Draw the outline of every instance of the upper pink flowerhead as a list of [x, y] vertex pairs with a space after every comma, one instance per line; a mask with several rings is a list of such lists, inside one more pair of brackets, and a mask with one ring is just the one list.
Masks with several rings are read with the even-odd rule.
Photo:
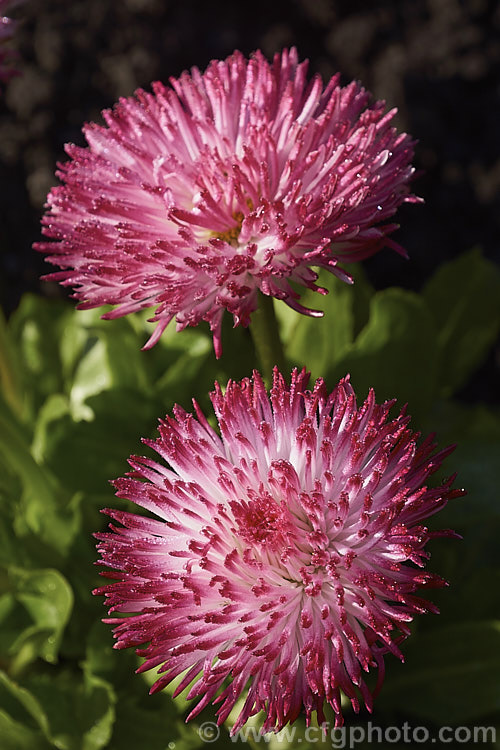
[[266, 714], [263, 731], [279, 730], [303, 711], [309, 721], [314, 710], [322, 723], [324, 701], [329, 702], [341, 724], [341, 690], [358, 710], [360, 696], [371, 711], [372, 697], [361, 675], [377, 665], [382, 679], [384, 654], [389, 651], [401, 657], [397, 644], [410, 633], [408, 625], [415, 613], [438, 610], [414, 594], [416, 589], [443, 585], [442, 579], [421, 570], [428, 555], [424, 550], [427, 541], [441, 532], [430, 532], [422, 521], [462, 492], [451, 488], [452, 478], [431, 490], [426, 482], [451, 449], [435, 453], [431, 438], [419, 443], [403, 413], [391, 419], [387, 416], [394, 402], [377, 405], [372, 391], [360, 408], [347, 378], [329, 395], [321, 379], [307, 391], [308, 374], [294, 371], [289, 387], [276, 370], [270, 398], [257, 372], [251, 381], [229, 382], [225, 395], [217, 384], [212, 399], [221, 434], [214, 431], [196, 406], [196, 417], [178, 408], [161, 422], [157, 441], [144, 441], [160, 455], [161, 461], [132, 456], [130, 477], [116, 481], [117, 494], [149, 510], [155, 518], [113, 510], [104, 511], [119, 523], [108, 533], [96, 534], [107, 576], [115, 581], [94, 592], [106, 595], [118, 648], [145, 646], [137, 652], [146, 658], [140, 671], [158, 667], [160, 675], [152, 690], [157, 691], [185, 672], [175, 694], [192, 684], [187, 698], [200, 698], [190, 718], [211, 702], [219, 703], [218, 722], [226, 720], [248, 683], [250, 688], [232, 731], [262, 709]]
[[349, 281], [337, 262], [365, 259], [386, 244], [398, 248], [387, 236], [396, 226], [385, 222], [403, 201], [416, 200], [409, 193], [413, 143], [407, 134], [398, 135], [390, 123], [395, 110], [384, 114], [384, 102], [370, 103], [370, 96], [357, 82], [341, 88], [338, 74], [324, 88], [318, 76], [307, 82], [305, 62], [299, 64], [295, 48], [276, 55], [271, 65], [258, 51], [248, 61], [238, 51], [224, 61], [212, 61], [203, 75], [197, 68], [170, 81], [171, 87], [155, 82], [152, 95], [141, 90], [103, 113], [107, 126], [90, 124], [83, 127], [89, 148], [65, 147], [71, 159], [59, 167], [58, 175], [63, 184], [49, 193], [43, 233], [57, 242], [38, 243], [36, 247], [49, 254], [48, 261], [65, 269], [47, 277], [73, 287], [83, 309], [109, 304], [118, 306], [103, 317], [112, 318], [153, 305], [158, 326], [147, 345], [152, 346], [175, 315], [178, 329], [207, 320], [213, 332], [216, 355], [221, 353], [221, 322], [225, 308], [233, 315], [235, 324], [247, 325], [258, 303], [258, 289], [304, 313], [322, 315], [301, 307], [289, 281], [323, 292], [314, 283], [318, 276], [310, 266], [321, 266]]
[[10, 12], [13, 8], [20, 4], [22, 0], [0, 0], [0, 82], [5, 83], [17, 72], [12, 66], [16, 56], [12, 50], [4, 48], [4, 43], [12, 38], [18, 23], [4, 14]]

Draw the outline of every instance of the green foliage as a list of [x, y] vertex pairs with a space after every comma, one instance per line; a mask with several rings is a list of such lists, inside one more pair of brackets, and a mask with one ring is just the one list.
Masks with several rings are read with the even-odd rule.
[[57, 663], [63, 633], [70, 616], [73, 604], [73, 595], [72, 590], [64, 576], [56, 570], [46, 569], [31, 570], [21, 569], [12, 564], [3, 567], [1, 592], [2, 626], [2, 643], [7, 653], [13, 657], [11, 664], [11, 673], [15, 674], [38, 657], [52, 663]]
[[[1, 686], [11, 707], [1, 739], [8, 743], [7, 747], [17, 748], [18, 735], [25, 743], [26, 748], [53, 747], [63, 750], [98, 750], [107, 746], [112, 734], [115, 715], [115, 695], [110, 685], [99, 678], [83, 676], [62, 669], [56, 675], [47, 673], [34, 675], [27, 679], [28, 688], [20, 686], [4, 673], [0, 673]], [[21, 727], [27, 734], [20, 733]]]
[[423, 291], [423, 296], [432, 314], [437, 332], [439, 348], [438, 366], [439, 370], [439, 385], [442, 395], [449, 396], [466, 383], [468, 378], [483, 361], [497, 338], [500, 327], [500, 271], [494, 264], [481, 257], [479, 251], [475, 250], [465, 254], [457, 260], [444, 264], [430, 280]]
[[324, 313], [322, 318], [307, 317], [297, 313], [284, 305], [276, 305], [276, 311], [281, 324], [282, 336], [288, 358], [292, 364], [304, 366], [309, 370], [314, 378], [321, 377], [328, 378], [337, 362], [350, 351], [361, 330], [368, 321], [370, 300], [374, 292], [359, 267], [354, 273], [355, 283], [351, 286], [324, 271], [320, 273], [319, 284], [329, 292], [325, 297], [308, 290], [301, 296], [301, 302], [304, 306]]
[[[194, 396], [209, 415], [208, 395], [214, 381], [247, 376], [257, 364], [248, 330], [223, 327], [224, 356], [216, 362], [208, 328], [201, 326], [177, 334], [172, 326], [152, 351], [140, 351], [153, 329], [143, 314], [109, 322], [99, 319], [100, 311], [75, 311], [72, 305], [27, 295], [7, 325], [0, 323], [0, 737], [1, 750], [87, 750], [136, 748], [185, 750], [204, 746], [195, 727], [214, 718], [213, 708], [206, 708], [194, 724], [184, 725], [189, 706], [168, 691], [149, 697], [150, 676], [133, 674], [140, 661], [133, 653], [113, 651], [109, 627], [100, 623], [104, 607], [90, 592], [99, 582], [92, 534], [107, 524], [99, 509], [107, 505], [128, 505], [114, 497], [108, 481], [125, 473], [129, 454], [146, 451], [139, 438], [155, 435], [157, 421], [177, 402], [189, 410]], [[448, 459], [445, 474], [456, 468], [468, 496], [454, 502], [432, 522], [435, 528], [453, 526], [464, 539], [433, 542], [430, 568], [450, 579], [451, 587], [432, 595], [444, 614], [415, 621], [413, 635], [404, 646], [406, 665], [389, 656], [386, 683], [376, 702], [372, 722], [382, 726], [402, 717], [427, 725], [489, 722], [500, 706], [497, 681], [499, 644], [500, 574], [497, 543], [500, 519], [497, 483], [500, 442], [500, 412], [478, 403], [468, 407], [451, 399], [488, 355], [500, 327], [500, 281], [498, 271], [475, 251], [440, 268], [420, 295], [396, 288], [375, 292], [357, 268], [353, 287], [322, 273], [320, 283], [330, 290], [326, 297], [307, 292], [303, 304], [324, 309], [325, 317], [319, 320], [296, 314], [280, 303], [276, 307], [289, 366], [305, 366], [332, 386], [349, 371], [360, 399], [373, 385], [378, 400], [396, 397], [400, 406], [406, 401], [414, 424], [426, 433], [436, 429], [438, 444], [459, 443], [453, 457]], [[297, 740], [272, 741], [276, 747], [310, 747]], [[216, 746], [232, 746], [225, 728]], [[347, 723], [363, 723], [367, 717], [354, 717], [346, 710]]]
[[369, 320], [344, 356], [340, 357], [333, 371], [334, 382], [346, 372], [350, 372], [356, 391], [364, 395], [372, 386], [379, 399], [389, 399], [397, 396], [399, 403], [409, 402], [413, 415], [420, 415], [427, 407], [434, 394], [435, 382], [436, 343], [431, 318], [423, 302], [416, 294], [395, 288], [376, 293], [371, 299]]
[[[484, 621], [477, 622], [460, 622], [443, 628], [439, 627], [421, 634], [415, 640], [410, 639], [405, 649], [405, 663], [397, 670], [398, 675], [381, 691], [380, 704], [438, 724], [458, 725], [476, 722], [500, 709], [500, 684], [498, 678], [500, 667], [500, 621]], [[425, 660], [421, 659], [421, 653], [425, 653]]]
[[311, 370], [313, 377], [324, 377], [331, 388], [348, 372], [360, 399], [370, 387], [374, 388], [378, 398], [397, 398], [400, 405], [408, 401], [410, 413], [420, 422], [439, 398], [448, 398], [462, 386], [487, 356], [500, 331], [500, 273], [496, 267], [474, 251], [442, 266], [430, 280], [421, 295], [398, 288], [391, 288], [375, 293], [358, 268], [354, 273], [355, 282], [352, 288], [324, 271], [320, 272], [319, 283], [330, 291], [326, 297], [307, 291], [302, 301], [307, 306], [325, 311], [322, 319], [307, 318], [280, 305], [278, 311], [289, 362]]

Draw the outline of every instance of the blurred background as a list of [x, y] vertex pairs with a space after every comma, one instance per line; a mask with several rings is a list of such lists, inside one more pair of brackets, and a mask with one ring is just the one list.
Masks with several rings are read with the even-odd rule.
[[[138, 660], [133, 654], [112, 652], [110, 630], [100, 623], [103, 605], [89, 594], [98, 581], [93, 565], [96, 555], [91, 533], [106, 524], [98, 509], [115, 502], [107, 481], [126, 471], [125, 457], [139, 449], [139, 436], [154, 435], [156, 422], [177, 401], [189, 409], [193, 388], [205, 409], [213, 380], [246, 375], [254, 362], [248, 336], [225, 327], [225, 358], [215, 363], [209, 336], [202, 326], [179, 335], [170, 330], [152, 352], [140, 353], [149, 327], [140, 316], [109, 322], [99, 321], [99, 311], [75, 312], [61, 288], [38, 278], [49, 268], [30, 246], [40, 238], [40, 217], [66, 142], [84, 143], [80, 128], [85, 121], [100, 121], [100, 111], [154, 80], [166, 81], [194, 65], [203, 70], [212, 58], [224, 58], [237, 48], [247, 55], [259, 47], [268, 57], [291, 44], [325, 80], [340, 70], [344, 84], [357, 78], [377, 97], [398, 108], [397, 126], [417, 139], [415, 191], [425, 199], [424, 206], [405, 206], [397, 213], [401, 228], [393, 237], [409, 251], [409, 262], [387, 249], [364, 263], [352, 289], [332, 280], [324, 324], [279, 311], [289, 361], [306, 365], [332, 385], [348, 370], [361, 397], [375, 384], [378, 400], [393, 396], [409, 401], [414, 427], [437, 432], [440, 446], [458, 442], [457, 452], [446, 461], [445, 474], [456, 470], [469, 495], [451, 504], [434, 525], [456, 527], [465, 541], [433, 541], [430, 569], [449, 579], [452, 587], [428, 596], [442, 608], [441, 617], [418, 618], [406, 647], [407, 664], [387, 656], [387, 678], [372, 715], [346, 713], [347, 724], [401, 725], [406, 720], [426, 726], [500, 724], [500, 603], [498, 461], [500, 454], [499, 345], [500, 309], [500, 5], [492, 0], [255, 0], [251, 3], [184, 0], [27, 0], [12, 13], [20, 22], [12, 45], [19, 51], [19, 74], [0, 96], [0, 297], [9, 324], [0, 330], [0, 370], [5, 402], [0, 400], [0, 565], [0, 668], [0, 750], [187, 749], [203, 746], [194, 728], [183, 727], [184, 703], [173, 703], [167, 693], [148, 698], [145, 678], [132, 675]], [[270, 746], [308, 748], [301, 735], [296, 743], [274, 740]], [[206, 708], [198, 722], [213, 720], [213, 708]], [[216, 746], [232, 746], [226, 731]], [[332, 320], [343, 321], [332, 333]]]

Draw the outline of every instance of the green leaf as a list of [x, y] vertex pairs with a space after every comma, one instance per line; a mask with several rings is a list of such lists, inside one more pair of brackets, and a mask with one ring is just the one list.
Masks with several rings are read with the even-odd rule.
[[[85, 385], [85, 377], [92, 381], [92, 368], [100, 358], [101, 371], [105, 372], [111, 384], [116, 386], [145, 388], [149, 385], [144, 353], [140, 351], [146, 339], [144, 324], [133, 315], [111, 321], [102, 320], [103, 308], [83, 311], [75, 310], [60, 337], [60, 351], [67, 383], [80, 379], [82, 385]], [[91, 355], [89, 364], [84, 362], [94, 347], [100, 344], [98, 351]], [[93, 388], [90, 393], [98, 393]]]
[[[1, 685], [19, 705], [10, 705], [11, 711], [18, 715], [23, 708], [30, 724], [38, 728], [40, 739], [45, 738], [50, 747], [55, 747], [61, 750], [99, 750], [107, 746], [112, 734], [115, 717], [115, 695], [110, 685], [103, 680], [92, 676], [86, 676], [82, 678], [81, 674], [64, 671], [55, 675], [43, 674], [33, 676], [23, 687], [9, 679], [5, 674], [1, 676]], [[40, 743], [40, 747], [44, 748], [48, 745]]]
[[28, 294], [23, 297], [20, 305], [9, 321], [9, 336], [16, 344], [20, 364], [23, 368], [26, 390], [32, 394], [32, 410], [34, 415], [45, 398], [57, 393], [69, 395], [72, 407], [79, 418], [89, 419], [93, 416], [82, 406], [88, 398], [113, 386], [147, 389], [150, 385], [145, 364], [146, 358], [140, 350], [147, 338], [146, 325], [141, 316], [131, 316], [115, 321], [103, 321], [100, 317], [104, 309], [79, 311], [66, 302], [47, 300]]
[[82, 493], [71, 495], [55, 490], [51, 503], [44, 503], [39, 496], [30, 492], [24, 493], [18, 504], [14, 525], [14, 530], [21, 539], [30, 534], [34, 535], [63, 556], [70, 554], [75, 539], [81, 528], [81, 509]]
[[414, 418], [424, 414], [433, 400], [436, 381], [436, 341], [432, 319], [422, 299], [416, 294], [397, 288], [392, 288], [375, 294], [371, 300], [369, 320], [348, 351], [328, 374], [331, 381], [336, 381], [347, 373], [351, 374], [353, 384], [359, 397], [373, 387], [378, 401], [396, 397], [400, 405], [408, 401], [410, 412]]
[[180, 713], [185, 707], [181, 701], [174, 701], [166, 691], [153, 695], [148, 695], [149, 681], [145, 680], [146, 675], [138, 676], [135, 672], [142, 660], [131, 650], [115, 651], [112, 646], [113, 642], [110, 627], [96, 621], [90, 631], [87, 641], [86, 657], [82, 667], [88, 676], [98, 676], [113, 685], [118, 699], [116, 707], [116, 720], [112, 739], [109, 745], [109, 749], [124, 750], [124, 748], [146, 747], [150, 750], [166, 750], [168, 743], [174, 741], [176, 748], [200, 747], [201, 743], [192, 725], [186, 727]]
[[[140, 349], [140, 341], [128, 319], [112, 321], [100, 321], [88, 327], [84, 350], [76, 365], [69, 386], [69, 398], [71, 410], [75, 419], [93, 419], [93, 414], [88, 405], [89, 398], [113, 388], [130, 389], [147, 392], [150, 387], [150, 383], [144, 364], [144, 356]], [[81, 333], [82, 329], [80, 321], [76, 316], [72, 321], [74, 329]], [[75, 325], [78, 320], [80, 327]]]
[[50, 744], [41, 736], [39, 732], [34, 731], [25, 726], [24, 722], [19, 722], [14, 719], [6, 712], [0, 708], [0, 737], [2, 741], [2, 750], [53, 750], [54, 746]]
[[[77, 713], [80, 717], [84, 730], [82, 750], [98, 750], [107, 746], [112, 734], [116, 716], [115, 709], [115, 694], [108, 682], [96, 677], [85, 677], [82, 703], [77, 702]], [[78, 733], [75, 739], [79, 739]]]
[[99, 338], [105, 345], [107, 362], [113, 387], [135, 389], [146, 392], [151, 386], [149, 372], [146, 366], [146, 359], [145, 354], [141, 349], [145, 342], [142, 335], [137, 335], [130, 318], [126, 317], [118, 320], [108, 321], [100, 321]]
[[223, 353], [220, 359], [216, 360], [213, 348], [212, 337], [204, 324], [177, 333], [174, 326], [169, 326], [154, 349], [144, 353], [149, 357], [154, 356], [157, 379], [155, 383], [155, 391], [159, 406], [157, 416], [161, 416], [171, 409], [174, 403], [178, 403], [188, 410], [192, 409], [192, 399], [196, 398], [202, 408], [210, 411], [209, 393], [213, 388], [215, 379], [224, 385], [229, 378], [240, 378], [248, 376], [256, 366], [255, 353], [249, 330], [241, 327], [235, 329], [231, 327], [227, 314], [223, 321], [222, 333]]
[[56, 393], [49, 396], [39, 410], [34, 427], [34, 431], [31, 450], [33, 457], [39, 464], [43, 464], [47, 444], [51, 442], [54, 438], [54, 430], [57, 430], [59, 425], [64, 422], [65, 417], [71, 418], [71, 410], [69, 399], [63, 394]]
[[70, 616], [73, 604], [73, 595], [71, 587], [61, 573], [56, 570], [25, 570], [11, 566], [3, 575], [0, 589], [6, 598], [5, 602], [11, 605], [6, 611], [2, 629], [14, 636], [11, 640], [8, 658], [12, 659], [11, 672], [19, 672], [28, 663], [39, 657], [51, 663], [56, 663], [63, 633]]
[[82, 665], [85, 673], [104, 678], [115, 686], [118, 691], [125, 685], [133, 681], [135, 689], [130, 692], [144, 691], [144, 683], [134, 672], [142, 662], [132, 649], [116, 651], [113, 647], [114, 641], [110, 627], [99, 620], [94, 620], [87, 637], [85, 659]]
[[199, 376], [212, 354], [212, 344], [208, 338], [195, 332], [187, 331], [183, 333], [183, 340], [187, 345], [186, 349], [178, 353], [176, 359], [166, 370], [164, 375], [158, 382], [157, 386], [159, 391], [171, 395], [175, 391], [179, 392], [178, 385], [183, 389], [188, 388]]
[[53, 747], [43, 736], [41, 728], [46, 732], [48, 728], [47, 720], [39, 703], [27, 690], [9, 678], [4, 672], [0, 671], [0, 717], [0, 737], [2, 741], [2, 750], [49, 750]]
[[145, 701], [141, 704], [125, 695], [119, 701], [116, 708], [116, 721], [112, 738], [108, 750], [124, 750], [124, 748], [148, 748], [148, 750], [166, 750], [174, 745], [181, 750], [204, 747], [193, 725], [185, 725], [183, 719], [178, 715], [173, 701], [167, 696], [148, 696], [145, 690]]
[[46, 736], [59, 750], [98, 750], [107, 746], [112, 734], [115, 717], [115, 695], [110, 685], [100, 678], [88, 676], [82, 681], [76, 679], [71, 672], [62, 672], [54, 679], [45, 674], [32, 678], [29, 683], [30, 690], [44, 710], [49, 726]]
[[[4, 403], [0, 399], [0, 466], [4, 464], [4, 471], [8, 471], [18, 476], [22, 488], [21, 497], [13, 503], [14, 529], [17, 536], [25, 536], [30, 533], [37, 535], [44, 542], [63, 554], [67, 553], [73, 539], [79, 528], [80, 521], [78, 504], [79, 498], [69, 496], [58, 484], [53, 475], [42, 463], [34, 458], [29, 443], [29, 435], [26, 427], [20, 424]], [[5, 558], [0, 549], [0, 560]]]
[[88, 399], [93, 396], [109, 389], [112, 384], [112, 378], [109, 366], [105, 344], [102, 340], [97, 339], [90, 347], [78, 365], [71, 386], [69, 397], [71, 412], [75, 420], [83, 419], [90, 421], [94, 418], [94, 413], [87, 403]]
[[496, 265], [483, 258], [478, 250], [473, 250], [448, 263], [441, 266], [423, 290], [423, 294], [433, 316], [437, 330], [439, 350], [439, 385], [442, 396], [448, 396], [466, 383], [468, 378], [483, 361], [496, 338], [500, 327], [500, 272]]
[[500, 710], [500, 684], [498, 678], [500, 667], [500, 621], [462, 623], [422, 633], [412, 637], [403, 647], [406, 662], [393, 671], [393, 677], [383, 688], [376, 705], [400, 710], [437, 723], [463, 724], [474, 721]]
[[154, 432], [158, 417], [163, 414], [155, 400], [151, 396], [124, 389], [114, 388], [88, 398], [86, 404], [94, 417], [89, 421], [83, 420], [75, 421], [71, 414], [55, 406], [48, 420], [37, 431], [37, 449], [45, 464], [64, 486], [75, 492], [104, 493], [108, 487], [108, 481], [126, 472], [128, 455], [142, 450], [140, 439]]
[[57, 300], [49, 300], [27, 293], [22, 299], [19, 306], [10, 318], [8, 327], [11, 341], [15, 342], [19, 362], [22, 370], [25, 391], [30, 397], [32, 414], [36, 413], [40, 404], [48, 394], [63, 391], [63, 378], [61, 360], [59, 350], [59, 339], [73, 312], [72, 307], [65, 302]]
[[324, 270], [319, 273], [318, 284], [328, 290], [326, 297], [307, 289], [300, 301], [304, 306], [324, 311], [323, 318], [312, 318], [296, 312], [284, 304], [275, 305], [276, 313], [279, 320], [287, 358], [295, 365], [304, 366], [311, 371], [313, 378], [324, 377], [327, 372], [350, 349], [358, 332], [367, 321], [369, 301], [373, 291], [363, 276], [362, 269], [359, 267], [354, 270], [355, 282], [352, 287]]
[[498, 465], [498, 457], [500, 453], [500, 410], [480, 405], [475, 406], [438, 400], [425, 423], [424, 430], [428, 432], [437, 428], [437, 437], [441, 446], [452, 443], [456, 444], [455, 450], [446, 463], [441, 475], [449, 475], [454, 468], [458, 473], [457, 484], [467, 490], [467, 496], [450, 504], [446, 510], [447, 523], [465, 531], [474, 524], [480, 524], [491, 532], [499, 522], [500, 510], [497, 487]]
[[29, 441], [29, 434], [24, 426], [19, 423], [10, 411], [6, 404], [0, 399], [0, 448], [4, 458], [10, 466], [22, 479], [25, 488], [34, 494], [38, 494], [44, 502], [51, 503], [53, 494], [53, 486], [48, 475], [32, 456]]

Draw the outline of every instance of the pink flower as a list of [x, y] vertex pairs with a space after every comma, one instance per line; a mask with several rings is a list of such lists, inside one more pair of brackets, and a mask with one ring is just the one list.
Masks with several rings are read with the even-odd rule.
[[377, 665], [382, 683], [384, 653], [401, 654], [397, 644], [410, 633], [408, 625], [415, 614], [438, 609], [414, 594], [416, 589], [443, 586], [443, 579], [421, 570], [428, 556], [424, 549], [429, 538], [454, 532], [430, 532], [422, 522], [464, 491], [451, 489], [453, 476], [435, 489], [425, 483], [453, 448], [435, 453], [431, 437], [419, 444], [403, 413], [391, 420], [387, 416], [394, 402], [377, 405], [372, 391], [359, 409], [348, 377], [329, 395], [322, 380], [306, 391], [309, 375], [293, 371], [290, 388], [276, 369], [270, 398], [258, 372], [251, 381], [229, 382], [225, 395], [217, 383], [212, 398], [221, 433], [217, 435], [195, 403], [196, 417], [176, 407], [173, 415], [160, 422], [160, 438], [145, 442], [159, 454], [163, 462], [132, 456], [130, 477], [116, 480], [117, 495], [147, 509], [155, 518], [114, 510], [104, 511], [120, 524], [97, 536], [102, 560], [114, 582], [93, 592], [106, 595], [118, 648], [145, 646], [136, 652], [146, 658], [139, 672], [158, 667], [160, 676], [151, 691], [158, 691], [184, 672], [176, 694], [192, 683], [188, 698], [201, 698], [188, 717], [193, 717], [210, 702], [219, 703], [218, 722], [224, 722], [249, 681], [249, 692], [232, 732], [260, 710], [267, 712], [262, 731], [279, 730], [304, 710], [308, 721], [315, 710], [322, 723], [324, 701], [331, 705], [342, 724], [340, 690], [346, 694], [357, 712], [361, 696], [370, 711], [373, 699], [361, 675]]
[[307, 82], [305, 62], [299, 64], [295, 48], [276, 56], [270, 65], [259, 51], [248, 61], [238, 51], [224, 61], [213, 61], [202, 75], [197, 68], [170, 81], [171, 88], [155, 82], [152, 95], [141, 90], [103, 113], [107, 126], [88, 124], [83, 129], [89, 148], [65, 146], [71, 159], [59, 167], [58, 177], [64, 182], [49, 193], [43, 233], [57, 242], [37, 243], [36, 248], [50, 254], [47, 260], [63, 269], [46, 277], [72, 287], [82, 309], [108, 304], [118, 306], [102, 317], [113, 318], [157, 305], [153, 319], [159, 324], [146, 346], [152, 346], [174, 316], [179, 330], [206, 319], [212, 329], [217, 357], [221, 352], [221, 322], [225, 308], [233, 315], [235, 325], [247, 326], [258, 303], [258, 291], [281, 300], [306, 315], [323, 315], [303, 307], [289, 281], [319, 291], [312, 266], [323, 267], [345, 280], [351, 279], [338, 265], [338, 261], [357, 261], [371, 255], [385, 245], [401, 250], [387, 235], [397, 226], [387, 222], [402, 202], [417, 200], [409, 192], [413, 143], [407, 134], [398, 135], [390, 123], [395, 111], [384, 113], [384, 102], [370, 103], [370, 96], [357, 82], [341, 88], [337, 74], [324, 89], [319, 76]]
[[17, 55], [11, 50], [3, 48], [4, 43], [12, 38], [16, 28], [17, 22], [10, 18], [4, 15], [7, 11], [11, 11], [15, 7], [20, 4], [21, 0], [0, 0], [0, 82], [5, 83], [18, 72], [11, 66]]

